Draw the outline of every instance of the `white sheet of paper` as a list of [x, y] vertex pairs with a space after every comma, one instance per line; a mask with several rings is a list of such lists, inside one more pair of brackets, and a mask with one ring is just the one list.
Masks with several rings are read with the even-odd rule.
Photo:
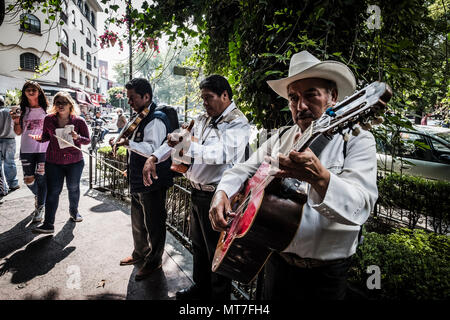
[[[74, 143], [73, 140], [71, 133], [74, 129], [74, 125], [67, 125], [63, 128], [59, 128], [55, 129], [55, 135], [63, 139], [72, 144]], [[58, 140], [59, 146], [62, 150], [64, 148], [71, 147], [71, 145], [59, 139]]]

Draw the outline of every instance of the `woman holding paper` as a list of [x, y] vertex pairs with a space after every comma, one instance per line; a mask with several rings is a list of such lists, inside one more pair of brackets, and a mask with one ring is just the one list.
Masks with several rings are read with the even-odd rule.
[[[76, 148], [81, 148], [81, 144], [90, 144], [89, 131], [84, 119], [78, 116], [78, 107], [68, 92], [59, 92], [54, 96], [53, 105], [45, 119], [42, 136], [32, 136], [36, 141], [43, 142], [49, 141], [49, 145], [46, 153], [46, 158], [45, 169], [48, 177], [47, 182], [47, 199], [45, 205], [45, 219], [43, 224], [32, 231], [35, 233], [53, 233], [55, 217], [59, 201], [59, 196], [63, 188], [64, 178], [66, 178], [66, 185], [68, 190], [69, 202], [69, 211], [71, 219], [76, 222], [82, 221], [82, 218], [78, 211], [78, 206], [80, 195], [80, 181], [84, 163], [82, 152]], [[65, 141], [57, 138], [57, 136], [65, 140]]]
[[43, 220], [44, 208], [47, 190], [45, 172], [45, 154], [48, 143], [38, 143], [31, 138], [30, 135], [41, 135], [43, 126], [44, 119], [47, 114], [48, 102], [43, 90], [37, 82], [31, 81], [26, 81], [22, 90], [20, 102], [20, 111], [12, 111], [10, 113], [14, 123], [14, 131], [17, 135], [21, 135], [20, 154], [20, 159], [22, 163], [24, 178], [24, 182], [35, 196], [35, 209], [33, 213], [33, 222], [39, 222]]

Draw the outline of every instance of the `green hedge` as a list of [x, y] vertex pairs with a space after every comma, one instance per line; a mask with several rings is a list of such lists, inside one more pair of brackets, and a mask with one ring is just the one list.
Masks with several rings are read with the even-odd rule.
[[[349, 279], [350, 285], [362, 292], [370, 299], [386, 299], [390, 300], [403, 299], [424, 299], [441, 300], [450, 298], [450, 241], [449, 236], [430, 233], [420, 230], [412, 230], [401, 228], [392, 233], [383, 235], [373, 232], [364, 232], [364, 242], [357, 250], [357, 254], [353, 256], [353, 266], [350, 270]], [[366, 283], [371, 274], [367, 273], [367, 268], [372, 265], [379, 266], [381, 273], [381, 288], [369, 290]]]
[[446, 226], [450, 224], [450, 196], [450, 182], [442, 181], [430, 180], [418, 177], [407, 175], [401, 175], [393, 172], [378, 180], [378, 187], [379, 195], [378, 204], [385, 207], [390, 207], [402, 209], [409, 211], [411, 217], [417, 217], [424, 215], [441, 219], [441, 223], [444, 231]]
[[[99, 148], [97, 152], [104, 154], [106, 156], [112, 156], [112, 147], [110, 146], [106, 146]], [[120, 159], [120, 157], [125, 157], [126, 155], [126, 148], [122, 146], [120, 146], [117, 150], [117, 155]], [[126, 159], [125, 160], [126, 162]]]

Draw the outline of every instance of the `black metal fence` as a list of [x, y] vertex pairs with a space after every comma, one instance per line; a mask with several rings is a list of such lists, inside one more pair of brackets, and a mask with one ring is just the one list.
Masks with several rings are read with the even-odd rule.
[[[192, 253], [192, 244], [190, 234], [189, 222], [191, 207], [191, 187], [189, 181], [183, 177], [174, 178], [174, 185], [167, 192], [166, 200], [167, 218], [166, 224], [169, 231]], [[94, 188], [103, 191], [110, 192], [112, 196], [125, 200], [130, 198], [128, 179], [116, 170], [105, 164], [105, 162], [112, 166], [121, 170], [126, 170], [126, 157], [113, 158], [109, 153], [93, 152], [94, 160], [90, 156], [90, 188]], [[244, 284], [234, 281], [232, 283], [234, 296], [240, 300], [257, 300], [261, 298], [261, 287], [263, 273], [261, 272], [258, 278], [248, 284]]]

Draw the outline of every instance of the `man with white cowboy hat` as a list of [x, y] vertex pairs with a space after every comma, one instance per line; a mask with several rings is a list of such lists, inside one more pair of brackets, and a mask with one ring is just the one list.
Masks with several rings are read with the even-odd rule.
[[224, 216], [233, 216], [229, 200], [241, 189], [247, 179], [252, 177], [267, 155], [279, 161], [279, 168], [275, 176], [283, 178], [288, 177], [303, 181], [308, 199], [299, 215], [302, 215], [300, 225], [294, 238], [287, 248], [281, 253], [273, 253], [265, 266], [264, 289], [264, 299], [344, 299], [346, 291], [346, 279], [351, 257], [356, 251], [361, 225], [366, 221], [374, 206], [378, 196], [376, 181], [376, 156], [375, 141], [371, 133], [363, 131], [357, 136], [351, 136], [347, 143], [340, 135], [335, 135], [322, 149], [318, 156], [309, 148], [301, 152], [291, 150], [296, 138], [309, 127], [313, 120], [318, 120], [328, 108], [354, 92], [356, 85], [354, 75], [346, 65], [335, 61], [320, 61], [305, 50], [292, 56], [289, 69], [289, 76], [283, 79], [268, 81], [270, 87], [288, 101], [293, 120], [296, 125], [281, 128], [268, 140], [244, 163], [236, 165], [224, 173], [211, 204], [210, 217], [213, 229], [220, 231], [227, 230], [227, 222]]

